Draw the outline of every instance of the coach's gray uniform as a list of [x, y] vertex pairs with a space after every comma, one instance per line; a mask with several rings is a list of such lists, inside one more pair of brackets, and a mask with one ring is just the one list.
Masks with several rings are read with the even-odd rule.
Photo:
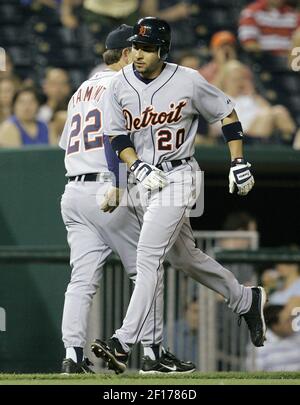
[[[67, 231], [69, 244], [71, 253], [70, 262], [72, 269], [71, 279], [66, 292], [62, 324], [63, 340], [65, 347], [85, 347], [86, 341], [88, 315], [93, 296], [96, 292], [102, 272], [102, 268], [107, 258], [113, 251], [119, 255], [129, 277], [135, 280], [136, 270], [136, 249], [141, 228], [139, 207], [128, 206], [121, 206], [112, 213], [103, 213], [100, 209], [100, 204], [106, 191], [111, 185], [111, 178], [107, 165], [103, 144], [103, 127], [102, 100], [106, 89], [115, 72], [110, 70], [97, 74], [83, 83], [71, 98], [68, 107], [68, 116], [59, 145], [65, 150], [65, 165], [68, 177], [77, 176], [92, 173], [99, 173], [98, 180], [94, 182], [79, 180], [69, 182], [66, 186], [61, 202], [61, 212]], [[143, 339], [144, 344], [158, 343], [162, 341], [163, 317], [163, 280], [161, 280], [152, 313], [149, 318]]]
[[[160, 75], [148, 84], [139, 79], [133, 71], [133, 65], [127, 66], [113, 78], [106, 93], [104, 104], [104, 114], [108, 117], [104, 125], [104, 133], [113, 136], [129, 134], [140, 159], [152, 165], [162, 164], [170, 183], [160, 191], [149, 193], [140, 184], [140, 191], [145, 194], [149, 204], [145, 209], [144, 219], [137, 250], [137, 274], [136, 285], [122, 327], [114, 333], [126, 350], [130, 349], [127, 344], [133, 344], [140, 340], [144, 332], [147, 318], [153, 305], [161, 274], [161, 264], [175, 242], [174, 248], [170, 253], [173, 264], [182, 269], [197, 280], [224, 296], [233, 310], [238, 313], [244, 313], [249, 310], [252, 300], [251, 289], [240, 285], [233, 275], [219, 264], [195, 247], [189, 220], [186, 214], [194, 202], [195, 184], [195, 174], [199, 167], [193, 156], [198, 114], [202, 114], [209, 123], [214, 123], [224, 118], [232, 112], [233, 104], [225, 94], [205, 81], [196, 71], [173, 64], [167, 63]], [[181, 165], [173, 168], [169, 161], [183, 159]], [[169, 203], [172, 194], [172, 204]]]

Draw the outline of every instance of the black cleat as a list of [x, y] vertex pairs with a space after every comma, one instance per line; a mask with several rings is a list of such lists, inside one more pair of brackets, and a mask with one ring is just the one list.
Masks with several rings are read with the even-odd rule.
[[93, 365], [92, 361], [91, 363], [86, 357], [82, 362], [78, 363], [74, 362], [72, 359], [68, 358], [69, 359], [64, 359], [62, 365], [62, 369], [61, 373], [64, 374], [96, 374], [88, 367]]
[[98, 339], [97, 339], [92, 343], [91, 348], [92, 352], [97, 356], [95, 357], [101, 358], [107, 365], [109, 369], [114, 370], [116, 374], [122, 373], [126, 370], [127, 366], [128, 357], [129, 357], [128, 353], [124, 351], [118, 339], [116, 338], [110, 338], [107, 343]]
[[168, 351], [164, 351], [162, 355], [159, 359], [155, 360], [151, 360], [148, 356], [143, 357], [142, 361], [142, 367], [139, 373], [143, 375], [148, 374], [173, 374], [178, 373], [185, 374], [194, 372], [196, 368], [192, 362], [188, 361], [189, 362], [182, 361], [177, 358], [171, 353]]
[[250, 309], [247, 313], [240, 315], [240, 321], [242, 316], [245, 320], [249, 329], [252, 343], [257, 347], [263, 346], [266, 339], [265, 337], [266, 333], [266, 326], [264, 316], [264, 308], [267, 298], [264, 288], [260, 287], [252, 287], [252, 303]]

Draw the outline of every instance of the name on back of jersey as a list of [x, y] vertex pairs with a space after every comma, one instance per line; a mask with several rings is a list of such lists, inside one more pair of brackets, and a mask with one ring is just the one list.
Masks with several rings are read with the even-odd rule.
[[105, 91], [106, 89], [107, 88], [102, 85], [90, 85], [85, 88], [81, 88], [81, 87], [75, 92], [71, 99], [71, 101], [73, 108], [80, 102], [86, 102], [93, 101], [98, 102]]

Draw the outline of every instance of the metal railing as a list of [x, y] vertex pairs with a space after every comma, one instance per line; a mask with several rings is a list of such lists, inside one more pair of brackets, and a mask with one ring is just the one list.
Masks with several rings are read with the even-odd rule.
[[[166, 270], [167, 300], [167, 315], [166, 319], [167, 341], [171, 349], [175, 351], [178, 356], [195, 362], [199, 370], [204, 371], [225, 370], [239, 370], [243, 368], [246, 344], [248, 337], [248, 332], [244, 325], [238, 328], [237, 318], [226, 306], [223, 299], [214, 292], [194, 281], [181, 272], [175, 272], [170, 268]], [[258, 248], [259, 242], [259, 236], [257, 232], [251, 231], [200, 231], [194, 233], [197, 246], [211, 257], [215, 257], [217, 251], [221, 251], [223, 242], [231, 240], [233, 246], [236, 241], [245, 241], [249, 249], [254, 250]], [[233, 272], [241, 283], [256, 284], [256, 278], [253, 267], [245, 264], [228, 266], [229, 270]], [[192, 318], [196, 316], [199, 318], [197, 322]]]
[[[243, 325], [239, 328], [237, 324], [237, 317], [231, 313], [221, 298], [217, 294], [189, 278], [184, 272], [176, 271], [166, 264], [165, 279], [165, 344], [180, 358], [194, 361], [200, 371], [227, 370], [239, 370], [243, 368], [248, 332], [247, 328]], [[120, 327], [129, 301], [132, 288], [120, 264], [115, 261], [113, 265], [109, 263], [105, 272], [98, 292], [94, 300], [90, 321], [88, 344], [97, 336], [108, 337], [113, 333], [115, 329]], [[232, 241], [245, 240], [251, 250], [257, 249], [260, 235], [256, 232], [214, 231], [194, 232], [197, 246], [212, 257], [222, 249], [222, 241], [231, 239]], [[242, 264], [229, 267], [241, 282], [248, 281], [252, 286], [257, 281], [252, 265]], [[137, 370], [140, 366], [140, 346], [132, 352], [130, 367]], [[245, 280], [244, 273], [245, 271], [249, 280]], [[101, 363], [97, 366], [101, 368]]]
[[[166, 263], [165, 282], [165, 320], [166, 344], [181, 358], [194, 361], [200, 371], [227, 370], [242, 370], [246, 344], [248, 340], [248, 332], [245, 327], [238, 328], [236, 318], [227, 308], [222, 299], [213, 292], [189, 278], [184, 272], [172, 270]], [[124, 271], [121, 263], [117, 257], [111, 257], [104, 269], [100, 287], [94, 299], [91, 312], [88, 334], [87, 353], [91, 342], [96, 337], [109, 337], [115, 329], [121, 326], [133, 288]], [[194, 233], [198, 247], [211, 256], [219, 258], [230, 263], [229, 269], [235, 273], [240, 282], [255, 283], [255, 273], [249, 257], [253, 252], [253, 258], [259, 253], [253, 251], [258, 247], [259, 239], [257, 232], [204, 231]], [[69, 260], [69, 248], [60, 246], [44, 247], [31, 246], [7, 247], [1, 246], [0, 251], [0, 263], [63, 263], [67, 264]], [[231, 252], [222, 251], [222, 241], [229, 241], [245, 240], [252, 251], [237, 251], [234, 257]], [[140, 368], [140, 350], [138, 346], [132, 354], [130, 366], [135, 369]], [[101, 368], [102, 364], [98, 362], [97, 367]], [[271, 255], [266, 253], [265, 258]]]

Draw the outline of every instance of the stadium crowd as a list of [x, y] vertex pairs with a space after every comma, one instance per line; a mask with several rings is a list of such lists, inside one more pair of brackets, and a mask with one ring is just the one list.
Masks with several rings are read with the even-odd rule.
[[[172, 28], [172, 51], [168, 60], [197, 70], [209, 81], [227, 93], [234, 101], [246, 135], [245, 142], [249, 144], [284, 144], [300, 150], [300, 82], [299, 78], [300, 62], [297, 51], [300, 44], [300, 16], [299, 3], [295, 0], [258, 0], [254, 1], [216, 0], [76, 0], [0, 0], [0, 45], [5, 51], [6, 67], [0, 73], [0, 147], [19, 147], [36, 144], [57, 145], [65, 121], [68, 99], [77, 86], [92, 73], [103, 68], [101, 55], [104, 50], [104, 39], [108, 32], [121, 23], [133, 24], [138, 16], [155, 15], [168, 21]], [[197, 143], [211, 145], [223, 142], [218, 125], [208, 126], [200, 116]]]

